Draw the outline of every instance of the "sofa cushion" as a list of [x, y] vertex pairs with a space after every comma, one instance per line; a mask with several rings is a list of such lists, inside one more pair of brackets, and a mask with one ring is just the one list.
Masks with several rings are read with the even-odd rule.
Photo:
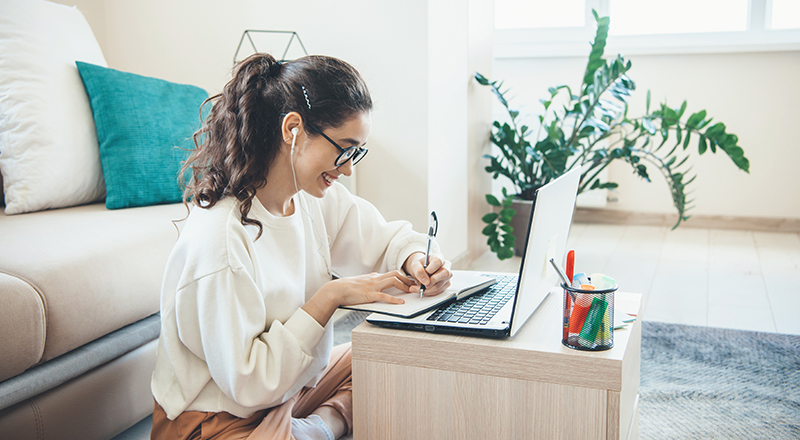
[[77, 62], [77, 66], [89, 97], [94, 116], [106, 189], [106, 206], [111, 209], [177, 202], [181, 200], [182, 189], [178, 183], [178, 172], [189, 151], [195, 147], [191, 137], [200, 126], [200, 106], [207, 97], [207, 93], [199, 87], [174, 83], [85, 63]]
[[17, 374], [39, 361], [44, 350], [45, 336], [45, 312], [43, 300], [34, 287], [25, 280], [5, 273], [0, 273], [0, 326], [3, 336], [0, 340], [0, 354], [3, 360], [0, 364], [0, 381]]
[[[161, 279], [168, 255], [178, 236], [177, 227], [170, 221], [185, 218], [187, 211], [183, 204], [176, 204], [108, 211], [101, 203], [76, 207], [12, 216], [0, 214], [0, 242], [5, 250], [0, 255], [0, 291], [4, 295], [0, 309], [0, 359], [0, 381], [20, 373], [30, 366], [53, 358], [158, 311]], [[15, 362], [7, 363], [13, 357]]]
[[89, 26], [80, 11], [75, 8], [40, 0], [1, 0], [0, 5], [0, 171], [4, 175], [6, 213], [11, 214], [83, 204], [102, 199], [105, 191], [92, 113], [75, 64], [76, 60], [105, 65], [105, 60]]
[[35, 396], [60, 386], [67, 382], [109, 362], [116, 358], [156, 339], [160, 331], [160, 314], [155, 314], [117, 330], [48, 361], [30, 368], [21, 374], [0, 382], [0, 411]]
[[157, 341], [154, 340], [56, 388], [6, 409], [0, 411], [0, 439], [19, 440], [110, 439], [137, 423], [153, 411], [154, 403], [150, 389], [150, 379], [155, 363]]

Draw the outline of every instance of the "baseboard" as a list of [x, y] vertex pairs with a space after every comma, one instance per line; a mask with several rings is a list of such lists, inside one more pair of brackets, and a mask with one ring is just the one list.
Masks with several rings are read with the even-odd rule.
[[[681, 223], [681, 227], [744, 230], [775, 232], [800, 233], [800, 219], [727, 216], [694, 215], [688, 220]], [[678, 219], [677, 214], [646, 213], [590, 208], [577, 208], [573, 218], [574, 223], [612, 224], [625, 225], [643, 225], [673, 227]]]

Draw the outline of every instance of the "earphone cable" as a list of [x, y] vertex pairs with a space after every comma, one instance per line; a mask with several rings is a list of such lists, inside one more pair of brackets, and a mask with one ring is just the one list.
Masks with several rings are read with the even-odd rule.
[[296, 133], [293, 132], [290, 154], [290, 161], [293, 177], [293, 181], [296, 191], [298, 204], [302, 212], [311, 220], [313, 232], [316, 240], [318, 241], [319, 245], [317, 252], [322, 258], [325, 263], [329, 277], [332, 274], [330, 265], [328, 260], [322, 252], [322, 247], [330, 247], [331, 241], [330, 236], [326, 235], [326, 241], [324, 242], [320, 237], [317, 225], [313, 217], [306, 208], [301, 200], [300, 191], [297, 183], [296, 174], [294, 166], [293, 154], [296, 140]]

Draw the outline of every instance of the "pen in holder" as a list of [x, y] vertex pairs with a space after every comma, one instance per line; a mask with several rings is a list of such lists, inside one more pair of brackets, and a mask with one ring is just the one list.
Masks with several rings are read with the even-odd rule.
[[563, 311], [564, 329], [562, 339], [562, 344], [570, 348], [582, 350], [596, 351], [611, 349], [614, 344], [614, 294], [619, 287], [615, 284], [610, 288], [599, 290], [588, 289], [592, 286], [571, 287], [562, 282], [561, 286], [564, 291]]

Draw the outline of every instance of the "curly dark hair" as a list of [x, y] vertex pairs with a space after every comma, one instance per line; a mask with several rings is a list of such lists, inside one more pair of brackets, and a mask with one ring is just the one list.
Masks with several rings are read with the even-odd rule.
[[[282, 140], [281, 131], [282, 114], [297, 111], [306, 122], [322, 129], [339, 126], [355, 115], [372, 109], [372, 101], [366, 84], [356, 69], [342, 60], [325, 56], [308, 56], [289, 62], [281, 63], [267, 53], [257, 53], [240, 62], [234, 69], [233, 76], [221, 93], [207, 99], [201, 107], [201, 113], [206, 104], [211, 104], [211, 109], [202, 126], [193, 136], [196, 148], [184, 163], [179, 175], [179, 181], [184, 187], [183, 202], [188, 207], [189, 200], [198, 207], [208, 209], [225, 196], [235, 196], [240, 202], [241, 221], [243, 225], [252, 224], [258, 227], [260, 236], [263, 230], [261, 222], [248, 216], [256, 191], [267, 183], [269, 169], [278, 155]], [[316, 132], [305, 130], [308, 136], [318, 136]]]

